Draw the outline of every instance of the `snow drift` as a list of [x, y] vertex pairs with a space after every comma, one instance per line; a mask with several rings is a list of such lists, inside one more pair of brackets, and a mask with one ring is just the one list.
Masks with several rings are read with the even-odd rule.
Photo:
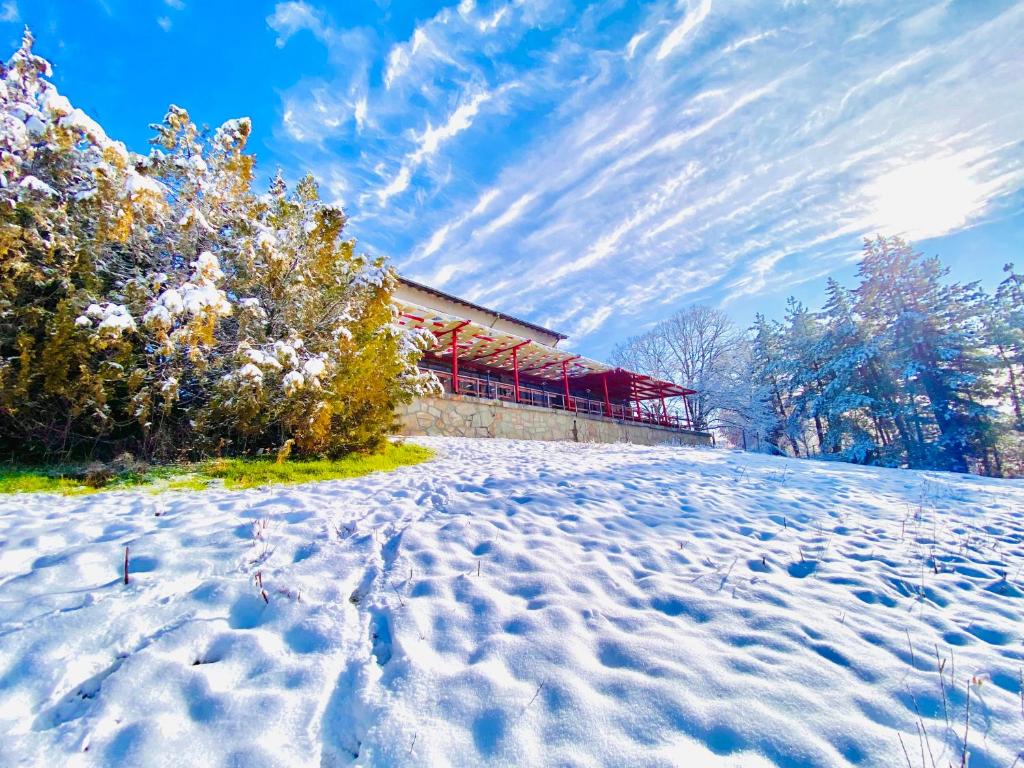
[[[101, 494], [76, 498], [9, 496], [0, 500], [0, 712], [4, 764], [17, 765], [539, 765], [833, 766], [960, 765], [970, 696], [969, 766], [1008, 768], [1024, 747], [1022, 564], [1024, 560], [1023, 486], [1007, 481], [779, 459], [713, 450], [429, 439], [442, 456], [434, 462], [357, 480], [243, 492]], [[124, 547], [129, 549], [129, 584], [123, 584]]]

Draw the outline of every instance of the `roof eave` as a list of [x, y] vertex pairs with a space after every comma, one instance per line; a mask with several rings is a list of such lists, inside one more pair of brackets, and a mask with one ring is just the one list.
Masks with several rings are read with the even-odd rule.
[[480, 305], [404, 277], [398, 276], [399, 282], [455, 303], [495, 316], [496, 318], [512, 322], [553, 337], [559, 340], [566, 340], [568, 336], [559, 332], [496, 310]]

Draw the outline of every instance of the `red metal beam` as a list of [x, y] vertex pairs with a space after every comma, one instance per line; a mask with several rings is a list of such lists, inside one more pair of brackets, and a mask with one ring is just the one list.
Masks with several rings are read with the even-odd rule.
[[557, 360], [551, 361], [535, 368], [523, 369], [522, 373], [527, 373], [542, 370], [554, 365], [561, 363], [568, 363], [581, 358], [581, 355], [577, 355], [570, 358], [568, 358], [562, 361]]
[[519, 347], [524, 345], [519, 345], [512, 348], [512, 355], [514, 386], [514, 398], [516, 403], [520, 403], [520, 389], [518, 363], [518, 351]]
[[469, 360], [468, 362], [472, 362], [504, 353], [510, 351], [514, 352], [520, 348], [532, 343], [532, 340], [527, 340], [521, 343], [502, 349], [493, 351], [476, 357]]
[[[575, 410], [571, 399], [567, 371], [567, 367], [570, 360], [569, 359], [561, 361], [565, 398], [565, 405], [567, 410]], [[572, 359], [578, 359], [579, 355], [578, 357]]]
[[444, 331], [434, 333], [435, 338], [439, 338], [449, 333], [452, 333], [457, 331], [461, 328], [469, 325], [471, 321], [466, 320], [454, 327]]
[[453, 394], [459, 394], [458, 367], [458, 331], [461, 326], [452, 329], [451, 351], [452, 357], [452, 384]]
[[606, 416], [610, 418], [612, 414], [607, 381], [607, 372], [602, 378], [605, 412]]

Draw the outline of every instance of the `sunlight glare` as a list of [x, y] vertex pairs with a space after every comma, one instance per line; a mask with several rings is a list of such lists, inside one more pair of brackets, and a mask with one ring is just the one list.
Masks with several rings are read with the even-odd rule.
[[944, 157], [915, 162], [892, 170], [867, 185], [866, 191], [870, 201], [872, 225], [883, 234], [901, 234], [913, 240], [939, 236], [959, 228], [982, 211], [985, 205], [985, 193], [983, 187], [971, 179], [965, 166], [954, 157]]

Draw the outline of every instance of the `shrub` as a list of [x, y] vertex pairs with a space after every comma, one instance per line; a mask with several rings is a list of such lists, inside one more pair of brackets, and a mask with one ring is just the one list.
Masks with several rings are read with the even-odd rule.
[[345, 212], [321, 200], [314, 180], [309, 175], [289, 190], [279, 173], [263, 196], [253, 193], [254, 158], [244, 151], [252, 128], [247, 118], [229, 121], [208, 136], [199, 130], [184, 109], [172, 106], [156, 130], [149, 156], [134, 155], [55, 91], [47, 62], [34, 54], [28, 32], [20, 49], [0, 71], [0, 449], [12, 456], [97, 455], [102, 459], [127, 451], [147, 457], [266, 453], [291, 441], [296, 454], [335, 456], [348, 451], [377, 449], [392, 426], [395, 405], [436, 385], [414, 366], [430, 337], [410, 333], [396, 324], [391, 299], [395, 276], [383, 260], [357, 255], [354, 241], [344, 237]]

